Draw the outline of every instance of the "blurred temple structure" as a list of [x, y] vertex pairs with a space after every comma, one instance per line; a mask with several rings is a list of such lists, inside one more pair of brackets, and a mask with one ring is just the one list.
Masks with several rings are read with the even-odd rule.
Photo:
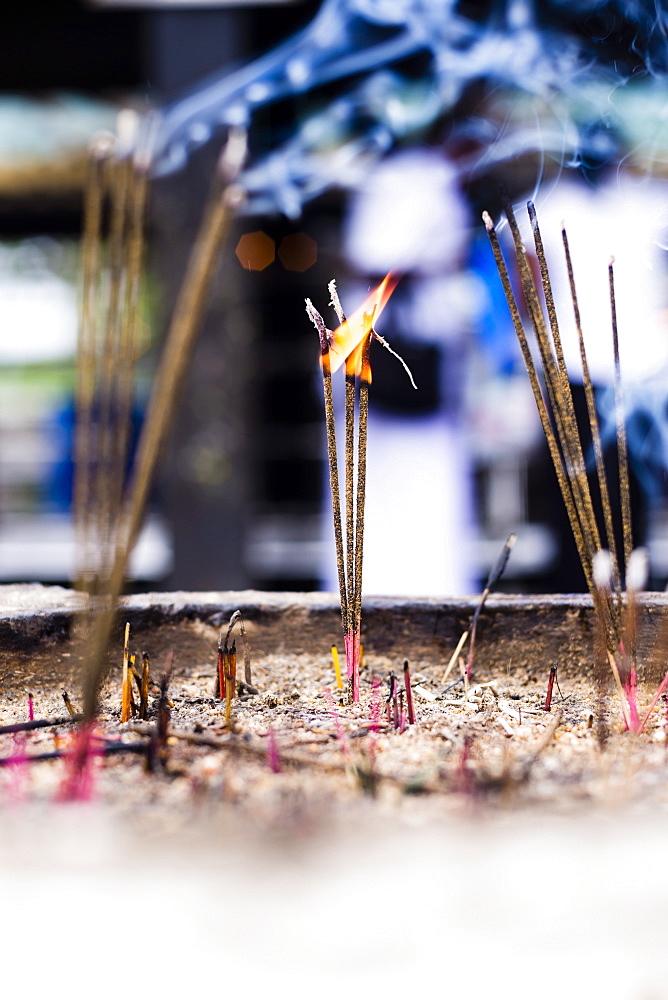
[[[500, 218], [497, 185], [504, 184], [516, 202], [534, 198], [545, 240], [559, 242], [562, 217], [568, 223], [585, 306], [593, 360], [608, 328], [607, 275], [590, 271], [613, 254], [618, 258], [622, 367], [629, 373], [629, 417], [641, 532], [650, 549], [655, 584], [668, 579], [668, 519], [666, 515], [665, 232], [660, 207], [668, 164], [666, 13], [653, 3], [503, 1], [496, 4], [406, 0], [331, 0], [262, 6], [90, 3], [64, 0], [57, 14], [36, 18], [36, 0], [28, 0], [11, 20], [9, 42], [35, 57], [9, 60], [0, 99], [0, 381], [0, 580], [68, 581], [73, 563], [69, 512], [78, 254], [86, 147], [94, 131], [112, 128], [120, 106], [162, 109], [150, 199], [148, 271], [141, 302], [144, 333], [135, 411], [140, 421], [154, 362], [206, 198], [218, 153], [230, 125], [248, 127], [250, 156], [241, 179], [248, 201], [221, 259], [194, 360], [131, 573], [137, 587], [309, 589], [333, 585], [318, 348], [302, 306], [307, 296], [324, 312], [327, 284], [336, 278], [345, 308], [353, 309], [389, 269], [403, 275], [378, 329], [412, 366], [419, 389], [415, 392], [394, 360], [376, 351], [371, 403], [365, 592], [439, 595], [476, 590], [510, 530], [519, 535], [504, 585], [519, 591], [577, 590], [582, 583], [561, 556], [565, 544], [539, 427], [480, 217], [483, 208]], [[607, 377], [600, 376], [599, 404], [605, 415]]]

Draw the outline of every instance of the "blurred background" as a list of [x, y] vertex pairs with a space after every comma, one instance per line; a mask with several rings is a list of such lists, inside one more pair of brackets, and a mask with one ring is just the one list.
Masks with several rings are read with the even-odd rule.
[[[464, 594], [478, 590], [510, 530], [519, 536], [503, 585], [520, 593], [585, 589], [481, 218], [483, 208], [500, 219], [498, 185], [504, 183], [517, 203], [535, 199], [550, 261], [559, 272], [561, 219], [568, 223], [604, 433], [611, 429], [607, 260], [617, 257], [620, 328], [636, 511], [636, 541], [649, 545], [654, 587], [668, 579], [668, 509], [666, 505], [666, 264], [668, 137], [666, 16], [660, 3], [498, 1], [483, 3], [388, 0], [254, 3], [62, 0], [49, 7], [27, 0], [5, 15], [0, 62], [0, 581], [69, 582], [74, 564], [71, 508], [73, 405], [82, 198], [88, 142], [99, 129], [113, 130], [119, 108], [164, 109], [150, 199], [148, 271], [142, 292], [142, 353], [135, 411], [138, 426], [159, 348], [228, 125], [247, 124], [251, 155], [242, 179], [249, 199], [224, 253], [189, 379], [131, 570], [134, 589], [335, 589], [317, 340], [303, 308], [307, 296], [334, 326], [326, 285], [333, 277], [350, 312], [391, 268], [403, 277], [377, 328], [413, 369], [417, 393], [394, 358], [374, 352], [364, 591], [402, 595]], [[555, 276], [557, 306], [567, 328], [571, 309]]]

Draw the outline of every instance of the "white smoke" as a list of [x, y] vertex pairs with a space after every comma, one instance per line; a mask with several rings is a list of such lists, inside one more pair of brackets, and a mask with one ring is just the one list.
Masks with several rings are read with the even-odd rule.
[[[663, 0], [498, 0], [489, 5], [441, 0], [325, 0], [318, 14], [305, 30], [238, 72], [217, 75], [164, 111], [156, 159], [157, 174], [180, 169], [192, 151], [221, 130], [237, 124], [248, 127], [253, 155], [244, 179], [251, 211], [277, 211], [297, 216], [305, 202], [333, 185], [346, 187], [357, 184], [370, 162], [384, 155], [400, 141], [407, 142], [457, 105], [469, 84], [482, 80], [539, 98], [548, 106], [562, 95], [597, 103], [583, 118], [609, 113], [606, 103], [615, 90], [640, 76], [665, 74], [668, 63], [667, 14]], [[532, 130], [524, 122], [517, 132], [505, 129], [491, 137], [477, 167], [481, 168], [529, 148], [576, 161], [601, 139], [600, 133], [589, 137], [567, 111], [558, 111], [546, 133], [544, 121]], [[253, 128], [257, 110], [300, 94], [300, 118], [291, 123], [289, 139], [258, 140]], [[412, 59], [420, 61], [420, 72], [406, 65]], [[485, 122], [474, 124], [484, 132]]]

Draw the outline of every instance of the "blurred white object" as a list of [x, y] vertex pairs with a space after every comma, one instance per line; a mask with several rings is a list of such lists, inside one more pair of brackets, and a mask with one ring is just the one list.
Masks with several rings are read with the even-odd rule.
[[[437, 151], [415, 149], [393, 155], [373, 168], [352, 201], [343, 236], [347, 257], [356, 270], [369, 277], [355, 288], [345, 290], [344, 299], [356, 303], [363, 299], [369, 285], [392, 269], [405, 276], [379, 324], [379, 332], [401, 351], [392, 339], [399, 335], [404, 343], [436, 348], [435, 400], [417, 413], [385, 396], [382, 409], [374, 404], [374, 387], [370, 395], [363, 589], [369, 595], [438, 596], [473, 592], [477, 567], [472, 554], [471, 455], [462, 429], [461, 374], [477, 310], [475, 277], [463, 268], [470, 236], [468, 208], [456, 184], [455, 170]], [[326, 566], [325, 585], [335, 591], [337, 577], [332, 553]], [[420, 374], [416, 370], [417, 400], [420, 392]]]
[[[74, 579], [77, 567], [77, 552], [72, 518], [66, 514], [47, 513], [38, 515], [6, 515], [0, 524], [0, 581], [26, 580], [61, 581]], [[151, 515], [147, 519], [131, 555], [128, 573], [131, 579], [155, 581], [163, 579], [172, 569], [173, 557], [171, 537], [165, 524], [159, 516]]]
[[[609, 260], [614, 257], [614, 273], [621, 370], [626, 383], [656, 376], [668, 367], [668, 323], [666, 318], [668, 262], [665, 246], [668, 235], [668, 182], [617, 171], [596, 187], [571, 179], [561, 180], [536, 203], [539, 224], [549, 269], [567, 366], [572, 382], [582, 381], [579, 349], [560, 229], [564, 223], [568, 237], [590, 373], [594, 384], [608, 384], [613, 379], [613, 359], [608, 269]], [[518, 212], [527, 248], [534, 245], [524, 210]]]
[[345, 250], [350, 261], [359, 271], [382, 274], [390, 270], [441, 274], [454, 269], [465, 252], [468, 240], [468, 211], [458, 189], [454, 168], [436, 151], [413, 149], [387, 158], [368, 173], [366, 180], [353, 198], [345, 236]]
[[0, 273], [0, 328], [12, 334], [0, 341], [0, 365], [37, 364], [72, 358], [76, 347], [77, 317], [76, 291], [72, 285], [54, 275], [37, 279], [12, 277], [7, 279]]

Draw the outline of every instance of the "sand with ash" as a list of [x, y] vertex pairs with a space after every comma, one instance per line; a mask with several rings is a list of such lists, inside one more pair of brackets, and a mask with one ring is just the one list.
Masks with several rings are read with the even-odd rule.
[[[625, 732], [618, 695], [610, 688], [603, 698], [587, 676], [559, 676], [550, 712], [544, 711], [547, 683], [544, 669], [488, 676], [481, 661], [467, 695], [461, 683], [446, 692], [442, 680], [444, 665], [418, 661], [411, 666], [416, 722], [399, 731], [386, 716], [387, 678], [392, 669], [402, 684], [402, 664], [367, 650], [361, 677], [361, 704], [349, 706], [337, 688], [329, 655], [274, 655], [257, 649], [252, 656], [252, 680], [259, 693], [234, 699], [231, 726], [226, 724], [224, 703], [215, 698], [216, 628], [194, 622], [137, 637], [153, 658], [149, 727], [155, 724], [162, 654], [171, 644], [177, 647], [169, 691], [171, 706], [170, 734], [164, 756], [149, 772], [145, 754], [123, 754], [93, 759], [91, 794], [122, 816], [175, 830], [217, 810], [264, 830], [316, 829], [363, 815], [429, 821], [472, 810], [546, 810], [567, 813], [587, 807], [607, 809], [629, 804], [659, 807], [668, 797], [668, 755], [665, 700], [660, 699], [641, 735]], [[65, 715], [61, 689], [67, 685], [76, 707], [79, 702], [77, 680], [80, 655], [73, 647], [56, 646], [40, 653], [40, 663], [20, 662], [0, 698], [1, 726], [27, 718], [27, 693], [31, 690], [36, 718]], [[0, 798], [5, 801], [54, 801], [62, 792], [69, 764], [67, 758], [5, 767], [0, 770]], [[120, 724], [120, 649], [114, 649], [110, 659], [111, 669], [102, 691], [98, 732], [110, 740], [130, 743], [147, 742], [147, 723]], [[0, 735], [0, 757], [24, 757], [72, 746], [73, 725], [60, 725], [22, 735]], [[638, 698], [642, 716], [655, 688], [641, 686]], [[243, 659], [239, 656], [238, 679], [243, 678]]]

